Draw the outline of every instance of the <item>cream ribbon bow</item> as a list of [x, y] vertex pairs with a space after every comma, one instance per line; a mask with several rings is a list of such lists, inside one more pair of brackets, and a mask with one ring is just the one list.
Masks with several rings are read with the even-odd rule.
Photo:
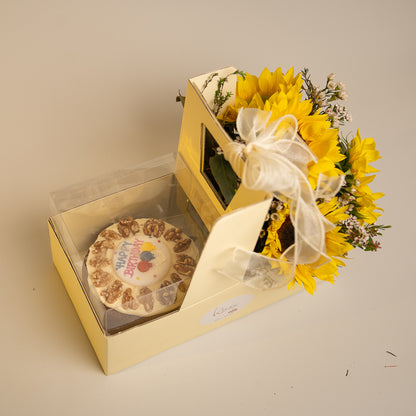
[[[280, 260], [276, 259], [273, 268], [279, 267], [279, 273], [284, 274], [287, 280], [293, 278], [297, 264], [323, 264], [330, 260], [326, 253], [325, 238], [325, 233], [335, 226], [320, 213], [315, 200], [321, 198], [330, 198], [336, 195], [341, 187], [344, 180], [344, 176], [332, 177], [320, 175], [317, 187], [313, 190], [308, 180], [308, 163], [318, 160], [303, 139], [297, 134], [298, 126], [296, 118], [292, 115], [286, 115], [273, 122], [269, 122], [272, 113], [256, 109], [248, 108], [240, 109], [236, 122], [238, 134], [245, 143], [231, 142], [224, 149], [224, 156], [230, 163], [233, 169], [242, 180], [243, 185], [249, 189], [266, 191], [285, 203], [290, 201], [290, 219], [294, 227], [295, 237], [294, 243], [283, 252]], [[241, 252], [245, 251], [240, 249], [240, 253], [234, 253], [234, 257], [238, 257], [241, 264]], [[266, 257], [255, 253], [246, 252], [257, 256]], [[269, 262], [273, 259], [267, 258]]]

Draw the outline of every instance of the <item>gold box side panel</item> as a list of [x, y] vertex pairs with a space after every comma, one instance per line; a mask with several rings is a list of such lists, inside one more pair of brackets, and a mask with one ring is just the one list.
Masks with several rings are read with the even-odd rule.
[[[121, 333], [108, 338], [109, 364], [105, 372], [109, 375], [115, 373], [140, 362], [187, 341], [220, 327], [298, 292], [300, 288], [291, 291], [286, 287], [265, 291], [260, 291], [249, 287], [243, 284], [238, 284], [198, 303], [157, 320]], [[209, 278], [209, 271], [205, 277]]]
[[75, 308], [79, 318], [95, 351], [99, 361], [105, 372], [108, 365], [107, 346], [107, 342], [106, 337], [103, 333], [94, 315], [73, 269], [67, 256], [60, 243], [57, 235], [54, 229], [52, 219], [49, 219], [48, 224], [52, 257], [54, 263], [69, 296]]

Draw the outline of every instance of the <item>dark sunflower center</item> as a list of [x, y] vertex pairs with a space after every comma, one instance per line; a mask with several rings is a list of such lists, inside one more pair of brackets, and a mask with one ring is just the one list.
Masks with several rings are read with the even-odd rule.
[[292, 224], [289, 216], [288, 216], [280, 228], [278, 232], [278, 233], [282, 248], [282, 253], [289, 247], [293, 244], [294, 244], [295, 235], [294, 234], [294, 228]]

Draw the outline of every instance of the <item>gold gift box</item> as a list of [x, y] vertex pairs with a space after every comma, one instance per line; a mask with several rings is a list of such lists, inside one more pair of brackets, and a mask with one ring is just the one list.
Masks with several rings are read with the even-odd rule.
[[[195, 337], [214, 329], [292, 294], [298, 290], [288, 290], [287, 286], [263, 291], [248, 286], [240, 280], [230, 278], [221, 273], [235, 247], [253, 251], [271, 201], [266, 193], [249, 191], [241, 185], [230, 203], [226, 206], [204, 171], [204, 157], [207, 132], [222, 147], [230, 140], [210, 108], [210, 104], [200, 91], [209, 73], [189, 80], [177, 155], [164, 156], [124, 171], [116, 172], [89, 182], [51, 194], [54, 211], [48, 222], [53, 260], [101, 365], [105, 374], [112, 374]], [[200, 250], [200, 257], [182, 305], [175, 311], [150, 319], [144, 319], [127, 315], [122, 317], [104, 306], [89, 292], [85, 274], [85, 256], [100, 231], [123, 216], [160, 218], [182, 228], [195, 242]], [[233, 67], [215, 72], [222, 74], [233, 72]], [[229, 82], [230, 89], [236, 83]], [[205, 90], [204, 95], [210, 94], [209, 90]]]

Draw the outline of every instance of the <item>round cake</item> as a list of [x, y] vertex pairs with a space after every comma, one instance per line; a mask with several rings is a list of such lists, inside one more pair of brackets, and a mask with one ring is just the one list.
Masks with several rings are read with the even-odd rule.
[[143, 316], [151, 316], [171, 311], [179, 306], [182, 302], [195, 268], [198, 256], [198, 251], [193, 241], [179, 229], [159, 219], [148, 218], [142, 219], [135, 219], [128, 217], [104, 229], [90, 248], [86, 261], [89, 287], [96, 293], [103, 304], [124, 314]]

